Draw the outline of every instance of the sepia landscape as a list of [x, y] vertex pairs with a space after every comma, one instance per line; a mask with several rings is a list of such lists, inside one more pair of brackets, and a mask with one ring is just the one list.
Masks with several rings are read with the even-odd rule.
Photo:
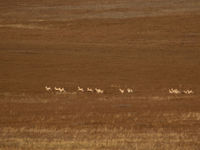
[[200, 150], [200, 144], [200, 9], [200, 1], [196, 0], [85, 0], [80, 1], [70, 0], [53, 0], [49, 1], [43, 0], [7, 0], [0, 2], [0, 150]]

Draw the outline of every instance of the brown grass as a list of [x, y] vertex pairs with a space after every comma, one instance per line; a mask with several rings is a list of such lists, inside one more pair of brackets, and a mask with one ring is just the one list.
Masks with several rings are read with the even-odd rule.
[[143, 150], [148, 149], [153, 150], [158, 149], [169, 150], [186, 149], [184, 150], [198, 149], [199, 145], [199, 122], [200, 112], [198, 108], [200, 103], [197, 97], [183, 97], [183, 98], [175, 96], [170, 98], [171, 99], [148, 97], [129, 97], [125, 96], [119, 97], [110, 97], [100, 96], [99, 97], [88, 96], [84, 99], [80, 94], [76, 97], [69, 97], [65, 96], [46, 96], [34, 98], [29, 101], [30, 97], [26, 96], [20, 97], [15, 101], [9, 99], [5, 97], [1, 101], [1, 107], [0, 114], [1, 121], [0, 132], [0, 149], [34, 149], [59, 149], [139, 149]]
[[[86, 0], [82, 1], [66, 0], [52, 0], [48, 2], [39, 0], [20, 1], [16, 0], [1, 1], [0, 10], [0, 150], [75, 150], [87, 149], [96, 150], [102, 149], [123, 150], [199, 150], [200, 144], [200, 104], [199, 100], [200, 86], [200, 73], [199, 68], [200, 52], [200, 3], [196, 0], [119, 0], [104, 1], [100, 0]], [[76, 91], [78, 85], [82, 87], [100, 88], [106, 91], [101, 95], [93, 94], [71, 94]], [[168, 88], [191, 89], [196, 93], [191, 95], [168, 95]], [[53, 87], [64, 87], [68, 93], [59, 95], [54, 93], [45, 93], [44, 89], [46, 85]], [[116, 92], [120, 88], [133, 88], [135, 93], [122, 95]]]

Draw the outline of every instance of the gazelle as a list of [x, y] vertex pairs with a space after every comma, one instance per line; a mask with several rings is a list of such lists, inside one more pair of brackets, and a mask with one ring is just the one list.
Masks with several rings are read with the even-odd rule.
[[184, 90], [183, 93], [186, 94], [193, 94], [195, 93], [191, 90]]
[[78, 91], [83, 92], [84, 92], [84, 89], [79, 87], [78, 85]]
[[180, 94], [181, 93], [178, 89], [174, 89], [172, 88], [168, 90], [170, 94]]
[[104, 91], [100, 89], [96, 88], [95, 87], [95, 91], [99, 94], [103, 94]]
[[66, 92], [64, 88], [60, 88], [54, 87], [54, 90], [61, 93], [65, 93]]
[[129, 88], [127, 88], [127, 92], [129, 93], [133, 93], [133, 89]]
[[45, 86], [45, 90], [49, 92], [50, 91], [52, 90], [51, 87]]
[[119, 90], [121, 94], [124, 94], [125, 90], [124, 90], [120, 88]]
[[87, 92], [93, 92], [93, 89], [89, 88], [87, 88]]
[[60, 91], [60, 88], [54, 87], [55, 92], [56, 91]]
[[62, 93], [66, 92], [64, 88], [59, 88], [59, 91]]

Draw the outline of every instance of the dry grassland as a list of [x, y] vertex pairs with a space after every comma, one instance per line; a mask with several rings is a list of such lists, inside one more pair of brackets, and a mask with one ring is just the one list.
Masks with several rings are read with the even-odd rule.
[[[20, 0], [8, 0], [0, 2], [0, 150], [136, 150], [200, 150], [200, 72], [199, 68], [200, 62], [200, 2], [196, 0], [112, 0], [107, 1], [101, 0], [85, 0], [81, 1], [67, 0], [52, 0], [48, 2], [44, 0]], [[77, 90], [77, 86], [93, 88], [97, 87], [104, 90], [104, 94], [81, 93], [71, 94]], [[194, 94], [189, 95], [183, 94], [175, 95], [167, 93], [169, 88], [176, 88], [181, 90], [188, 89], [194, 90]], [[68, 93], [62, 94], [49, 93], [45, 91], [45, 85], [53, 87], [64, 87]], [[117, 88], [133, 88], [133, 94], [120, 94]]]

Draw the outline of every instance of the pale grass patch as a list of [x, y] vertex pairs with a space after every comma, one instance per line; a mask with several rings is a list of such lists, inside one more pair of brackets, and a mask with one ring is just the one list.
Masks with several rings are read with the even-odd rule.
[[62, 129], [36, 129], [38, 128], [31, 129], [23, 128], [19, 129], [11, 128], [2, 128], [0, 136], [0, 150], [9, 150], [7, 149], [18, 150], [26, 149], [33, 150], [47, 150], [51, 149], [58, 150], [65, 150], [78, 149], [76, 150], [91, 149], [95, 150], [98, 149], [109, 149], [118, 150], [122, 149], [131, 150], [156, 150], [160, 149], [165, 150], [189, 150], [197, 148], [200, 143], [197, 136], [191, 136], [185, 133], [167, 132], [162, 130], [154, 131], [150, 131], [138, 133], [135, 129], [115, 128], [109, 128], [105, 127], [98, 128], [94, 129], [95, 128], [75, 129], [68, 128]]
[[189, 121], [195, 120], [193, 121], [197, 120], [195, 121], [200, 121], [200, 112], [188, 112], [186, 113], [164, 113], [163, 116], [169, 123], [171, 122], [180, 121], [184, 121], [191, 120]]
[[15, 28], [28, 29], [47, 29], [47, 27], [42, 27], [38, 25], [28, 24], [0, 24], [0, 28], [4, 27]]
[[191, 112], [187, 113], [183, 113], [181, 116], [182, 119], [185, 120], [196, 120], [200, 121], [200, 112]]

